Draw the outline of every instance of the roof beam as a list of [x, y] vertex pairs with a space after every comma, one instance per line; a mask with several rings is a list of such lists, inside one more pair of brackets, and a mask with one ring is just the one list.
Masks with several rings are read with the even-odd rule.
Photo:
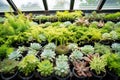
[[74, 10], [73, 9], [75, 0], [71, 0], [70, 3], [70, 11]]
[[47, 12], [48, 8], [47, 1], [45, 0], [43, 0], [44, 7]]
[[7, 1], [13, 9], [15, 13], [16, 11], [16, 14], [19, 10], [18, 9], [12, 0], [7, 0]]
[[106, 1], [107, 0], [100, 0], [99, 5], [98, 3], [97, 10], [100, 11], [101, 10]]

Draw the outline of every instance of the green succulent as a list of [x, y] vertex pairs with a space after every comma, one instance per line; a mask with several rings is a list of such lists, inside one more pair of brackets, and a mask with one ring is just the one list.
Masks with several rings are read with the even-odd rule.
[[87, 54], [93, 54], [94, 52], [94, 47], [90, 45], [85, 45], [82, 47], [81, 48], [82, 53]]
[[17, 66], [19, 62], [15, 60], [11, 59], [5, 59], [2, 61], [0, 61], [0, 72], [5, 73], [13, 73], [17, 70]]
[[111, 46], [113, 51], [114, 50], [116, 52], [120, 52], [120, 43], [113, 43]]
[[50, 49], [44, 49], [40, 56], [41, 56], [42, 59], [47, 59], [53, 61], [54, 58], [55, 60], [55, 56], [56, 54], [54, 53], [56, 52]]
[[38, 53], [39, 52], [33, 49], [29, 49], [31, 50], [28, 50], [28, 54], [26, 55], [32, 54], [36, 56]]
[[57, 63], [62, 62], [68, 62], [68, 56], [64, 55], [64, 54], [60, 55], [59, 55], [57, 59], [56, 57], [56, 61]]
[[33, 72], [34, 72], [35, 68], [36, 68], [39, 61], [34, 55], [30, 54], [30, 55], [25, 56], [20, 62], [18, 65], [18, 68], [19, 72], [23, 73], [26, 77], [27, 76]]
[[31, 43], [30, 46], [30, 48], [35, 50], [39, 50], [43, 47], [38, 43]]
[[45, 77], [50, 76], [52, 75], [54, 67], [53, 69], [53, 62], [52, 64], [49, 60], [45, 60], [40, 62], [39, 62], [37, 71], [39, 72], [41, 76]]
[[78, 48], [78, 45], [75, 43], [70, 43], [68, 46], [69, 50], [72, 50], [73, 51]]
[[11, 59], [16, 60], [20, 60], [20, 57], [22, 57], [22, 53], [21, 55], [19, 51], [13, 51], [12, 53], [8, 55], [8, 58]]
[[95, 43], [94, 50], [95, 48], [95, 53], [98, 53], [102, 55], [102, 54], [106, 54], [111, 52], [111, 48], [110, 47], [99, 43]]
[[17, 50], [18, 52], [22, 53], [28, 49], [24, 46], [19, 46]]
[[44, 34], [40, 34], [39, 37], [41, 41], [46, 41], [47, 40], [45, 35]]
[[54, 51], [56, 47], [57, 46], [53, 43], [47, 43], [49, 44], [45, 45], [44, 49], [50, 49]]
[[55, 74], [56, 75], [60, 77], [65, 77], [70, 74], [70, 71], [69, 66], [67, 62], [57, 62], [55, 68], [54, 66]]
[[108, 33], [103, 33], [102, 35], [102, 39], [105, 40], [110, 40], [111, 38], [110, 34]]
[[79, 50], [77, 49], [73, 51], [70, 56], [70, 59], [72, 62], [81, 60], [83, 57], [83, 53]]
[[117, 32], [115, 31], [111, 31], [110, 34], [112, 40], [117, 40], [118, 38]]

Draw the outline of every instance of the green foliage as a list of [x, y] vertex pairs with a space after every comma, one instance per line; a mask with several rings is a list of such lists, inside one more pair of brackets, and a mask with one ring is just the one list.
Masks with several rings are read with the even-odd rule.
[[53, 43], [47, 43], [49, 44], [45, 45], [44, 49], [50, 49], [54, 51], [56, 49], [56, 45]]
[[14, 73], [17, 68], [18, 61], [13, 60], [9, 59], [5, 59], [2, 61], [0, 61], [0, 72], [5, 73]]
[[105, 19], [110, 20], [120, 20], [120, 12], [115, 12], [117, 13], [112, 13], [105, 16]]
[[6, 45], [1, 45], [0, 50], [0, 59], [4, 59], [4, 58], [8, 56], [6, 55], [9, 55], [12, 51], [13, 53], [13, 48], [9, 47]]
[[117, 40], [118, 39], [118, 35], [116, 31], [111, 31], [110, 34], [112, 40]]
[[94, 50], [95, 48], [95, 53], [97, 53], [102, 54], [100, 55], [106, 54], [111, 52], [111, 48], [109, 46], [103, 45], [99, 43], [95, 43]]
[[41, 74], [40, 75], [44, 77], [51, 76], [52, 72], [53, 74], [53, 68], [54, 70], [53, 66], [53, 62], [52, 64], [49, 60], [45, 60], [40, 62], [39, 62], [37, 71]]
[[107, 64], [109, 69], [113, 71], [115, 72], [113, 73], [116, 73], [119, 77], [120, 75], [120, 56], [117, 54], [109, 54], [108, 58], [107, 59]]
[[28, 49], [24, 46], [19, 46], [17, 50], [18, 52], [22, 53]]
[[93, 54], [94, 52], [94, 47], [90, 45], [85, 45], [82, 47], [81, 48], [82, 53], [87, 54]]
[[47, 59], [53, 61], [54, 58], [55, 60], [55, 56], [56, 54], [54, 53], [56, 52], [50, 49], [44, 49], [40, 56], [41, 56], [42, 59]]
[[8, 58], [11, 59], [16, 60], [20, 60], [20, 56], [21, 58], [22, 56], [19, 51], [13, 51], [12, 53], [8, 55]]
[[71, 61], [74, 62], [75, 61], [79, 61], [83, 58], [83, 54], [80, 50], [76, 49], [71, 53], [70, 57], [69, 55]]
[[98, 24], [98, 22], [96, 21], [94, 21], [90, 23], [89, 27], [97, 28]]
[[56, 57], [56, 61], [57, 63], [62, 62], [68, 62], [68, 56], [64, 55], [64, 54], [60, 55], [59, 55], [57, 59]]
[[26, 56], [20, 61], [19, 65], [18, 63], [18, 68], [19, 72], [23, 73], [26, 77], [27, 76], [32, 73], [35, 69], [37, 65], [39, 60], [33, 55], [31, 54]]
[[69, 50], [68, 48], [69, 47], [64, 45], [60, 45], [58, 46], [57, 46], [55, 50], [57, 54], [67, 54]]
[[64, 27], [69, 27], [72, 23], [69, 21], [67, 21], [63, 23]]
[[107, 59], [106, 61], [105, 57], [98, 57], [94, 56], [92, 60], [91, 62], [90, 60], [90, 69], [96, 71], [94, 72], [98, 75], [102, 73], [102, 72], [106, 72], [105, 67], [107, 64]]
[[62, 62], [64, 61], [60, 62], [57, 62], [55, 68], [54, 66], [55, 74], [56, 75], [60, 77], [65, 77], [70, 74], [70, 71], [69, 66], [67, 62]]
[[108, 33], [103, 33], [102, 36], [102, 40], [110, 40], [111, 38], [110, 34]]

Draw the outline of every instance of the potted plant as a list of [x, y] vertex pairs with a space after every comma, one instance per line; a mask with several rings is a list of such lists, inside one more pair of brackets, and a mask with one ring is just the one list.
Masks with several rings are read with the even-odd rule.
[[101, 80], [104, 76], [105, 78], [106, 73], [106, 69], [105, 68], [107, 64], [107, 59], [105, 59], [104, 54], [103, 56], [99, 57], [101, 56], [94, 56], [93, 58], [90, 62], [90, 67], [92, 74], [94, 77], [95, 78], [100, 79]]
[[13, 51], [12, 53], [8, 55], [8, 58], [11, 59], [20, 61], [23, 57], [22, 54], [21, 55], [19, 51]]
[[4, 59], [4, 60], [0, 62], [0, 67], [1, 77], [2, 79], [7, 80], [15, 79], [16, 76], [18, 72], [17, 68], [17, 64], [20, 62], [10, 59]]
[[38, 43], [31, 43], [30, 45], [30, 49], [33, 49], [38, 51], [43, 47]]
[[40, 62], [39, 61], [37, 70], [39, 73], [39, 78], [42, 80], [52, 80], [53, 68], [54, 70], [53, 66], [53, 62], [52, 64], [49, 60], [44, 60]]
[[54, 61], [56, 53], [55, 55], [55, 51], [54, 51], [50, 49], [44, 49], [40, 56], [41, 56], [41, 59], [47, 59], [51, 61]]
[[66, 54], [70, 51], [69, 50], [68, 46], [62, 45], [58, 45], [60, 46], [57, 46], [55, 50], [56, 52], [56, 54]]
[[71, 54], [69, 57], [69, 58], [71, 62], [78, 61], [82, 60], [83, 56], [83, 54], [79, 49], [75, 49]]
[[45, 48], [43, 49], [50, 49], [54, 51], [55, 51], [56, 47], [57, 46], [53, 43], [49, 43], [43, 47]]
[[59, 80], [69, 80], [70, 76], [70, 69], [68, 63], [64, 61], [57, 61], [56, 64], [55, 68], [54, 66], [55, 73], [55, 77]]
[[118, 78], [120, 75], [120, 56], [117, 54], [112, 54], [114, 53], [110, 54], [109, 54], [107, 58], [107, 70], [108, 74], [112, 77], [112, 79], [118, 80]]
[[90, 45], [83, 45], [85, 46], [81, 47], [81, 52], [85, 54], [85, 55], [88, 54], [93, 54], [94, 52], [94, 47]]
[[17, 52], [18, 51], [19, 52], [24, 56], [26, 56], [28, 49], [27, 51], [27, 47], [23, 46], [18, 46]]
[[20, 61], [19, 65], [18, 63], [18, 68], [19, 74], [18, 74], [21, 79], [31, 79], [33, 77], [35, 69], [37, 65], [39, 60], [35, 57], [36, 56], [31, 54], [26, 56]]
[[89, 67], [87, 62], [83, 61], [74, 61], [73, 63], [74, 67], [72, 71], [74, 76], [75, 76], [75, 80], [83, 80], [87, 78], [87, 77], [91, 77], [92, 75], [90, 71], [90, 67]]

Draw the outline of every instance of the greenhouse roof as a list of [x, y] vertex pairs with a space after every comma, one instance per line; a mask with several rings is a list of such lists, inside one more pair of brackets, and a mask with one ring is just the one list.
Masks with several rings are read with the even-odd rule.
[[72, 10], [70, 11], [75, 10], [120, 10], [120, 0], [0, 0], [0, 13], [7, 12], [11, 12], [11, 11], [15, 12], [19, 10], [24, 11], [22, 12], [27, 11], [25, 12], [34, 11], [32, 12], [37, 11], [50, 11], [65, 10]]

